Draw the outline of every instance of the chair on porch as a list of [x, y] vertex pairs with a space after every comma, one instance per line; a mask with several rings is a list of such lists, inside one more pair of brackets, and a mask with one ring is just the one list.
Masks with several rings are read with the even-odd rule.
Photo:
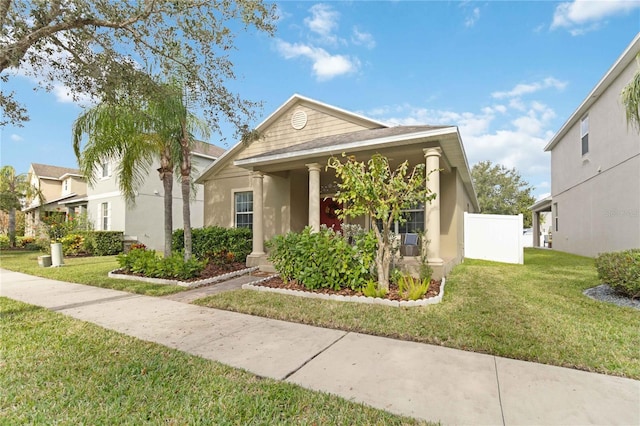
[[401, 256], [419, 256], [420, 252], [418, 244], [418, 234], [414, 233], [406, 233], [401, 235], [401, 241], [400, 252]]

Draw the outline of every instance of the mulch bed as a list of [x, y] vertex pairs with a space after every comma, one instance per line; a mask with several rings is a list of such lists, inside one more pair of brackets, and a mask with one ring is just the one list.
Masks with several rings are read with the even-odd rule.
[[[190, 279], [179, 281], [188, 282], [193, 282], [215, 277], [247, 268], [246, 264], [242, 262], [234, 262], [221, 265], [214, 262], [209, 262], [203, 271], [201, 271], [199, 275]], [[121, 269], [112, 272], [117, 274], [134, 276], [145, 277], [145, 274], [135, 273], [128, 273]], [[172, 279], [174, 278], [168, 277], [167, 279]]]
[[[253, 285], [267, 287], [303, 291], [313, 293], [318, 293], [332, 295], [355, 296], [364, 296], [363, 292], [344, 288], [338, 291], [330, 289], [323, 289], [309, 290], [303, 285], [294, 280], [292, 280], [286, 283], [279, 277], [274, 277], [269, 280], [255, 284]], [[422, 299], [426, 299], [437, 296], [439, 294], [440, 290], [441, 281], [432, 279], [427, 292]], [[398, 293], [398, 286], [390, 282], [390, 288], [384, 299], [399, 301], [403, 300]]]

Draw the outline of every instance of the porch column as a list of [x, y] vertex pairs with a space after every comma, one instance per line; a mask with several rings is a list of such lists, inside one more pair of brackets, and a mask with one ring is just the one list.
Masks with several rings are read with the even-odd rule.
[[309, 209], [308, 224], [311, 228], [313, 232], [319, 232], [320, 228], [320, 175], [321, 165], [317, 163], [313, 163], [305, 165], [309, 168]]
[[440, 181], [440, 166], [441, 148], [429, 148], [423, 150], [426, 160], [427, 188], [437, 196], [430, 202], [425, 203], [425, 209], [426, 237], [429, 242], [427, 249], [427, 259], [429, 264], [440, 265], [444, 263], [440, 255]]
[[251, 257], [260, 257], [265, 254], [264, 249], [263, 211], [263, 182], [264, 174], [258, 170], [251, 173], [252, 180], [253, 194], [253, 220], [252, 224], [253, 230], [253, 241]]
[[538, 248], [540, 247], [540, 231], [539, 227], [540, 213], [535, 211], [532, 212], [533, 234], [533, 247]]

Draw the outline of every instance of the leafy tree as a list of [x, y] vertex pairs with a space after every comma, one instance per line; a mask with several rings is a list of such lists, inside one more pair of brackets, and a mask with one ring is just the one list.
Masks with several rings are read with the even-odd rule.
[[339, 214], [341, 218], [349, 217], [368, 216], [372, 222], [380, 224], [373, 227], [377, 240], [376, 263], [378, 279], [378, 289], [389, 289], [389, 282], [390, 266], [393, 254], [392, 249], [391, 230], [394, 222], [403, 220], [402, 211], [423, 202], [427, 203], [434, 199], [436, 194], [430, 193], [426, 186], [425, 164], [419, 164], [410, 171], [408, 161], [403, 162], [393, 172], [387, 158], [379, 154], [374, 154], [367, 163], [356, 161], [355, 157], [351, 156], [343, 163], [335, 157], [329, 158], [328, 167], [335, 170], [336, 177], [340, 179], [338, 186], [339, 190], [335, 197], [336, 201], [343, 204], [343, 208]]
[[[157, 90], [149, 74], [173, 75], [176, 71], [185, 77], [185, 85], [193, 89], [194, 97], [203, 108], [211, 127], [217, 130], [220, 113], [241, 130], [256, 104], [241, 99], [225, 87], [225, 82], [235, 78], [229, 53], [234, 47], [235, 31], [241, 26], [271, 35], [275, 32], [276, 5], [257, 0], [194, 0], [186, 1], [164, 0], [116, 1], [108, 0], [55, 0], [43, 1], [1, 0], [0, 5], [0, 79], [5, 82], [16, 72], [36, 78], [40, 87], [51, 90], [55, 83], [63, 83], [76, 99], [83, 95], [93, 96], [101, 101], [114, 102], [122, 91], [138, 90], [150, 95]], [[11, 92], [0, 91], [0, 103], [6, 123], [17, 125], [28, 119], [27, 111]]]
[[[630, 82], [625, 87], [622, 92], [622, 100], [625, 106], [627, 122], [635, 126], [640, 132], [640, 68], [639, 68]], [[640, 67], [640, 53], [637, 54], [636, 59], [639, 67]]]
[[[117, 102], [103, 102], [95, 107], [87, 110], [73, 124], [73, 145], [82, 173], [92, 185], [96, 179], [95, 169], [106, 161], [118, 159], [117, 173], [119, 187], [128, 203], [135, 204], [135, 193], [148, 175], [149, 168], [156, 159], [160, 159], [159, 177], [163, 183], [164, 195], [164, 255], [168, 258], [171, 254], [171, 238], [173, 229], [172, 202], [174, 168], [185, 169], [187, 188], [183, 188], [183, 194], [187, 196], [183, 202], [188, 205], [190, 198], [190, 159], [184, 160], [183, 155], [190, 156], [190, 151], [193, 140], [192, 131], [198, 131], [208, 137], [208, 129], [202, 120], [189, 113], [183, 102], [179, 88], [171, 84], [161, 85], [164, 95], [150, 98], [123, 93]], [[191, 231], [190, 222], [190, 209], [186, 206], [185, 233], [187, 228]], [[86, 145], [82, 148], [84, 135], [89, 136]]]
[[523, 214], [524, 228], [532, 227], [532, 218], [528, 208], [535, 202], [535, 198], [530, 194], [533, 189], [520, 175], [515, 168], [508, 169], [502, 165], [493, 164], [489, 161], [482, 161], [472, 167], [471, 173], [475, 189], [477, 194], [481, 212], [491, 214], [497, 214], [512, 215]]
[[15, 248], [16, 240], [16, 209], [21, 208], [21, 201], [33, 196], [38, 192], [29, 184], [27, 174], [16, 174], [15, 169], [11, 166], [7, 165], [0, 168], [0, 209], [8, 214], [8, 234], [10, 241], [10, 246]]

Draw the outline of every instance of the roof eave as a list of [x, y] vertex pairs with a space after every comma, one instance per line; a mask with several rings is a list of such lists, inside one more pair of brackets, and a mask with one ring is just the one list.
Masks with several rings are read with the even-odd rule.
[[586, 98], [563, 125], [544, 148], [545, 152], [552, 150], [566, 134], [569, 130], [585, 113], [597, 100], [599, 97], [632, 61], [640, 49], [640, 32], [633, 40], [614, 64], [605, 74]]

